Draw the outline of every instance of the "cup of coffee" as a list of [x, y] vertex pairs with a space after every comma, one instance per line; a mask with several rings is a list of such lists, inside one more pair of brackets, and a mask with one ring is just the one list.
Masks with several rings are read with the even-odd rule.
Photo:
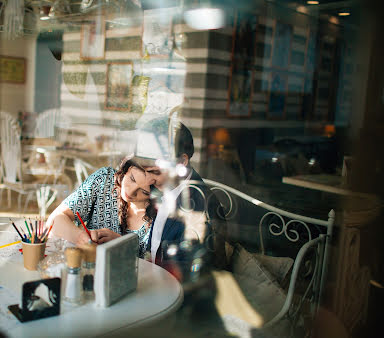
[[37, 265], [44, 257], [46, 245], [46, 242], [42, 243], [30, 243], [22, 242], [23, 256], [24, 263], [24, 267], [29, 270], [37, 270]]

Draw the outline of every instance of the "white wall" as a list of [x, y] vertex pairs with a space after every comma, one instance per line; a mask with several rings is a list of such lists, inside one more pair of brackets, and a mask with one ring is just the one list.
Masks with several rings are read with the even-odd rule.
[[24, 57], [26, 60], [26, 80], [25, 84], [18, 84], [0, 83], [0, 110], [8, 112], [16, 116], [19, 111], [23, 111], [32, 112], [34, 105], [35, 67], [36, 43], [36, 36], [29, 36], [12, 40], [8, 40], [3, 33], [0, 37], [0, 55], [7, 56]]

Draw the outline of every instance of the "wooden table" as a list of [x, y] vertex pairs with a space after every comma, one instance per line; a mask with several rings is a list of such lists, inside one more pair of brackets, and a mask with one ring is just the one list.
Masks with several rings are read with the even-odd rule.
[[[120, 301], [107, 308], [96, 308], [93, 302], [78, 306], [71, 306], [61, 303], [61, 315], [24, 323], [14, 322], [12, 328], [2, 332], [4, 328], [0, 326], [0, 332], [10, 337], [29, 337], [34, 336], [45, 337], [72, 336], [76, 337], [83, 336], [102, 336], [111, 333], [122, 333], [130, 328], [140, 326], [168, 316], [177, 310], [183, 300], [183, 289], [179, 282], [168, 272], [155, 264], [139, 259], [138, 287], [136, 291], [128, 295]], [[6, 259], [0, 255], [0, 286], [11, 291], [21, 298], [21, 290], [23, 282], [41, 279], [39, 273], [26, 270], [23, 266], [22, 259]], [[6, 237], [14, 238], [14, 233], [5, 231], [11, 231], [9, 224], [0, 224], [0, 246], [2, 245]], [[0, 302], [3, 308], [0, 308], [0, 317], [4, 316], [4, 307], [10, 304], [4, 304], [5, 300], [0, 298]]]
[[338, 175], [324, 174], [319, 174], [315, 175], [308, 175], [286, 176], [281, 179], [283, 183], [289, 184], [301, 187], [335, 194], [348, 196], [363, 197], [368, 197], [372, 195], [352, 191], [344, 186], [342, 182], [342, 176]]

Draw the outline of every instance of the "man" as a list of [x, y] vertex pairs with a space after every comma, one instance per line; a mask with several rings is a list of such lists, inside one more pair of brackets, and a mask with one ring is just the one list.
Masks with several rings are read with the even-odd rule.
[[158, 209], [158, 214], [152, 226], [148, 248], [151, 255], [151, 260], [172, 270], [179, 279], [186, 280], [194, 279], [194, 271], [198, 275], [205, 269], [212, 267], [219, 268], [225, 268], [227, 264], [225, 252], [226, 224], [221, 207], [217, 199], [203, 181], [199, 174], [191, 167], [190, 160], [194, 153], [194, 147], [193, 138], [189, 129], [182, 123], [171, 118], [165, 116], [151, 120], [139, 128], [135, 159], [143, 165], [148, 165], [151, 160], [154, 166], [147, 168], [147, 172], [152, 173], [155, 189], [152, 194], [161, 194], [161, 204]]

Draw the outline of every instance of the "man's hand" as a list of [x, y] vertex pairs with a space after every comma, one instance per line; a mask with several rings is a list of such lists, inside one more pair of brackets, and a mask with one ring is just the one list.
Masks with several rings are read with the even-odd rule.
[[111, 230], [106, 228], [101, 228], [103, 229], [98, 229], [97, 232], [98, 238], [97, 243], [100, 244], [110, 241], [116, 238], [120, 237], [122, 236], [118, 234]]

